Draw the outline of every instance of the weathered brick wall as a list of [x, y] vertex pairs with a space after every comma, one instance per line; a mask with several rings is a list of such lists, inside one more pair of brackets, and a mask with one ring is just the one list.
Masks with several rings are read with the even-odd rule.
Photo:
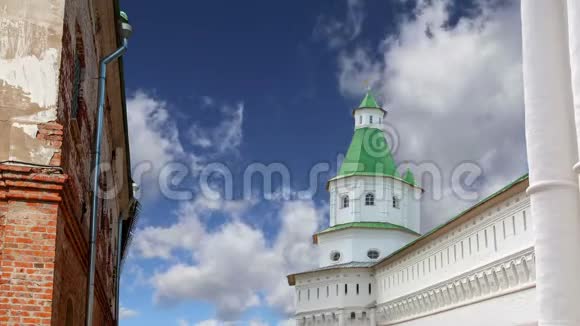
[[61, 193], [66, 177], [54, 170], [38, 169], [0, 165], [0, 177], [3, 220], [1, 236], [2, 254], [0, 264], [0, 319], [3, 325], [50, 325], [53, 303], [52, 299], [56, 240], [56, 228], [58, 217], [58, 206], [61, 199]]
[[[26, 155], [19, 154], [23, 162], [47, 164], [62, 169], [19, 167], [0, 161], [0, 325], [82, 325], [85, 320], [86, 291], [88, 270], [88, 257], [89, 219], [92, 187], [91, 182], [97, 101], [98, 60], [117, 48], [114, 0], [61, 0], [58, 4], [63, 6], [61, 30], [55, 34], [60, 42], [56, 45], [52, 44], [58, 50], [60, 66], [55, 88], [59, 90], [53, 119], [36, 122], [33, 139], [20, 142], [16, 137], [0, 138], [0, 156], [12, 157], [12, 152], [4, 152], [3, 148], [21, 148], [24, 153], [33, 145], [32, 150], [51, 154], [41, 160], [27, 161]], [[97, 258], [94, 313], [94, 325], [112, 325], [114, 321], [116, 242], [118, 217], [128, 204], [125, 150], [126, 139], [116, 131], [123, 129], [122, 102], [118, 66], [116, 62], [108, 66], [106, 120], [102, 149], [102, 162], [110, 163], [111, 170], [103, 171], [101, 185], [103, 189], [119, 188], [115, 197], [100, 200], [97, 245]], [[81, 59], [81, 86], [77, 102], [74, 103], [75, 58]], [[14, 133], [0, 125], [0, 135]], [[71, 113], [76, 103], [79, 107], [76, 116]], [[34, 9], [40, 11], [44, 5], [38, 3]], [[0, 122], [5, 117], [0, 113]], [[32, 126], [35, 121], [26, 121]], [[0, 61], [3, 54], [0, 49]]]
[[[65, 304], [70, 298], [74, 302], [86, 302], [86, 288], [88, 256], [88, 236], [92, 187], [91, 180], [95, 129], [97, 110], [97, 80], [99, 59], [110, 53], [117, 47], [114, 26], [114, 12], [113, 1], [98, 1], [68, 1], [65, 8], [61, 66], [61, 71], [58, 118], [63, 124], [62, 165], [69, 179], [61, 214], [62, 225], [58, 230], [59, 240], [57, 244], [56, 263], [55, 297], [61, 303], [54, 311], [54, 320], [63, 320], [67, 313]], [[116, 241], [116, 222], [124, 205], [117, 197], [109, 199], [99, 199], [99, 219], [97, 225], [97, 260], [94, 309], [95, 325], [111, 325], [114, 317]], [[114, 69], [117, 63], [112, 63], [108, 68], [105, 122], [101, 152], [102, 162], [110, 163], [114, 169], [117, 165], [113, 162], [115, 149], [125, 144], [116, 144], [111, 135], [114, 124], [120, 124], [111, 117], [111, 110], [122, 110], [120, 91], [116, 82], [119, 73]], [[73, 103], [74, 58], [79, 55], [82, 63], [81, 94], [78, 100], [78, 112], [76, 118], [72, 117], [71, 110]], [[107, 189], [115, 186], [123, 180], [113, 180], [108, 170], [101, 173], [101, 189]], [[84, 307], [77, 304], [74, 308], [74, 319], [84, 321]]]

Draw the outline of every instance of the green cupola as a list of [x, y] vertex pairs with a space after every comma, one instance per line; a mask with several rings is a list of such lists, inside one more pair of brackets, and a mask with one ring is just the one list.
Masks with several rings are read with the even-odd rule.
[[412, 185], [416, 185], [414, 176], [409, 169], [402, 175], [398, 174], [396, 163], [384, 133], [383, 119], [386, 115], [386, 111], [379, 105], [375, 98], [369, 90], [365, 95], [359, 106], [353, 111], [353, 115], [355, 122], [355, 129], [354, 134], [347, 152], [339, 170], [337, 177], [357, 175], [362, 176], [387, 176], [397, 178]]
[[358, 175], [380, 175], [398, 177], [395, 162], [382, 130], [374, 128], [365, 127], [363, 128], [357, 128], [354, 133], [352, 140], [339, 171], [338, 176]]
[[359, 109], [364, 108], [368, 108], [381, 109], [376, 100], [370, 91], [370, 90], [366, 92], [365, 96], [358, 107]]
[[355, 109], [353, 113], [355, 121], [355, 131], [352, 140], [338, 174], [338, 176], [360, 175], [380, 175], [398, 177], [395, 162], [383, 131], [383, 119], [387, 113], [380, 106], [372, 94], [369, 89], [365, 95], [359, 106]]

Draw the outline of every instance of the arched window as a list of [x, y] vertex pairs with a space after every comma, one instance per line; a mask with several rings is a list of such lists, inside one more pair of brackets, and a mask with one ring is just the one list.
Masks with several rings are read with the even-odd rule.
[[351, 312], [350, 318], [353, 320], [357, 317], [356, 316], [355, 312]]
[[367, 193], [365, 197], [365, 205], [368, 206], [374, 206], [375, 202], [375, 198], [373, 193]]
[[341, 208], [345, 208], [349, 207], [349, 196], [344, 196], [342, 197]]
[[356, 294], [359, 295], [359, 285], [357, 282], [356, 287]]
[[359, 124], [360, 124], [364, 123], [362, 121], [362, 115], [360, 115], [359, 118]]
[[392, 204], [393, 208], [399, 209], [400, 207], [400, 200], [397, 196], [393, 196], [392, 199]]
[[372, 114], [369, 118], [369, 121], [372, 125], [373, 121], [373, 117]]

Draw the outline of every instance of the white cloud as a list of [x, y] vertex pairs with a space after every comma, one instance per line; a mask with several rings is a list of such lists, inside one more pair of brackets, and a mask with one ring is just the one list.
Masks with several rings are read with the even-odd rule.
[[313, 32], [315, 39], [325, 40], [330, 48], [338, 48], [343, 46], [357, 38], [361, 32], [365, 16], [364, 13], [364, 5], [362, 0], [346, 0], [347, 8], [345, 20], [340, 20], [334, 17], [324, 14], [319, 16]]
[[[155, 300], [159, 303], [173, 303], [192, 300], [212, 302], [216, 307], [218, 320], [234, 320], [246, 309], [265, 304], [287, 313], [293, 312], [292, 288], [288, 286], [285, 275], [295, 271], [311, 268], [317, 263], [317, 253], [311, 242], [311, 236], [318, 229], [321, 219], [321, 213], [311, 201], [283, 202], [279, 215], [282, 225], [278, 235], [272, 244], [268, 242], [263, 232], [236, 219], [223, 225], [216, 231], [203, 233], [202, 240], [188, 244], [195, 263], [188, 264], [183, 262], [177, 263], [153, 276], [151, 281], [155, 291]], [[161, 233], [165, 231], [172, 232], [180, 228], [179, 224], [155, 230]], [[138, 232], [134, 243], [148, 242], [150, 238], [144, 239]], [[187, 245], [180, 243], [181, 248], [186, 249]], [[194, 214], [190, 219], [198, 219]]]
[[248, 322], [248, 326], [268, 326], [268, 323], [265, 322], [260, 320], [251, 320]]
[[191, 153], [186, 153], [180, 139], [177, 125], [168, 108], [168, 103], [140, 90], [127, 99], [128, 123], [132, 167], [134, 180], [138, 183], [144, 196], [154, 196], [158, 194], [157, 179], [160, 169], [169, 162], [181, 162], [194, 166], [199, 158]]
[[285, 320], [279, 321], [277, 325], [280, 326], [296, 326], [296, 320], [294, 319], [287, 319]]
[[[178, 126], [176, 117], [179, 113], [171, 110], [167, 102], [162, 100], [147, 92], [138, 89], [127, 101], [129, 134], [133, 177], [140, 186], [143, 195], [151, 197], [159, 194], [159, 183], [158, 179], [161, 169], [170, 162], [177, 162], [185, 165], [193, 175], [197, 174], [207, 162], [222, 155], [236, 153], [242, 142], [242, 127], [244, 106], [241, 102], [234, 107], [225, 104], [219, 109], [220, 117], [220, 123], [214, 127], [210, 127], [193, 124], [188, 133], [192, 145], [198, 148], [194, 151], [189, 150], [182, 141]], [[205, 96], [201, 98], [201, 107], [214, 106], [215, 100]], [[164, 180], [162, 184], [168, 184]]]
[[178, 130], [168, 111], [166, 102], [155, 98], [148, 94], [142, 91], [137, 91], [127, 100], [129, 135], [131, 150], [131, 159], [134, 164], [145, 161], [162, 162], [169, 161], [180, 155], [184, 155], [184, 151], [179, 139]]
[[127, 308], [121, 305], [120, 309], [119, 310], [119, 318], [122, 319], [126, 319], [135, 317], [139, 315], [138, 311]]
[[[195, 326], [221, 326], [224, 324], [222, 324], [217, 320], [213, 320], [213, 319], [211, 320], [206, 320], [196, 323]], [[190, 325], [185, 323], [182, 325], [185, 326]], [[193, 325], [192, 323], [191, 325]], [[180, 326], [182, 326], [181, 324]]]
[[132, 245], [132, 251], [139, 256], [146, 258], [152, 258], [157, 257], [159, 258], [170, 259], [174, 258], [174, 250], [184, 250], [188, 251], [197, 250], [199, 245], [204, 241], [207, 234], [202, 221], [209, 214], [220, 212], [236, 218], [242, 214], [254, 204], [253, 202], [244, 200], [211, 200], [200, 196], [191, 202], [185, 202], [181, 203], [175, 215], [177, 216], [177, 222], [167, 227], [159, 226], [147, 226], [137, 230]]
[[219, 124], [213, 128], [208, 128], [197, 124], [193, 124], [189, 131], [191, 143], [194, 145], [213, 152], [217, 154], [222, 154], [226, 152], [237, 150], [241, 143], [242, 139], [242, 129], [244, 105], [240, 103], [235, 107], [223, 106], [220, 111], [222, 115]]
[[[389, 35], [377, 48], [382, 55], [376, 60], [376, 54], [362, 48], [342, 53], [339, 59], [340, 70], [339, 82], [342, 93], [351, 96], [360, 96], [363, 90], [363, 81], [370, 80], [389, 113], [386, 120], [397, 129], [401, 140], [397, 159], [415, 162], [434, 161], [444, 172], [445, 187], [449, 187], [450, 174], [453, 168], [464, 161], [475, 161], [483, 168], [482, 195], [495, 190], [525, 172], [525, 149], [523, 125], [523, 95], [521, 73], [521, 46], [518, 2], [499, 6], [488, 1], [480, 1], [480, 13], [470, 18], [461, 18], [455, 26], [449, 26], [450, 0], [419, 1], [414, 17], [404, 20], [397, 36]], [[428, 229], [449, 218], [451, 213], [470, 205], [474, 202], [459, 202], [451, 196], [450, 188], [445, 188], [447, 198], [440, 202], [424, 200], [424, 229]]]

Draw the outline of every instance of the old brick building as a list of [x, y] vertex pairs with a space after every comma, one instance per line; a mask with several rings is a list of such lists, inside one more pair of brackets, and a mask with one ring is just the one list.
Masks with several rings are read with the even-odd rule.
[[[97, 83], [99, 60], [119, 47], [121, 43], [118, 2], [113, 0], [0, 0], [0, 325], [84, 325], [87, 299], [87, 279], [89, 267], [89, 225], [92, 191], [91, 182], [97, 107]], [[98, 209], [94, 325], [113, 325], [117, 323], [116, 300], [117, 258], [125, 252], [137, 205], [133, 197], [130, 176], [122, 59], [108, 65], [102, 156], [101, 194]], [[122, 241], [122, 251], [118, 252], [118, 241]], [[119, 233], [119, 220], [125, 232]]]

